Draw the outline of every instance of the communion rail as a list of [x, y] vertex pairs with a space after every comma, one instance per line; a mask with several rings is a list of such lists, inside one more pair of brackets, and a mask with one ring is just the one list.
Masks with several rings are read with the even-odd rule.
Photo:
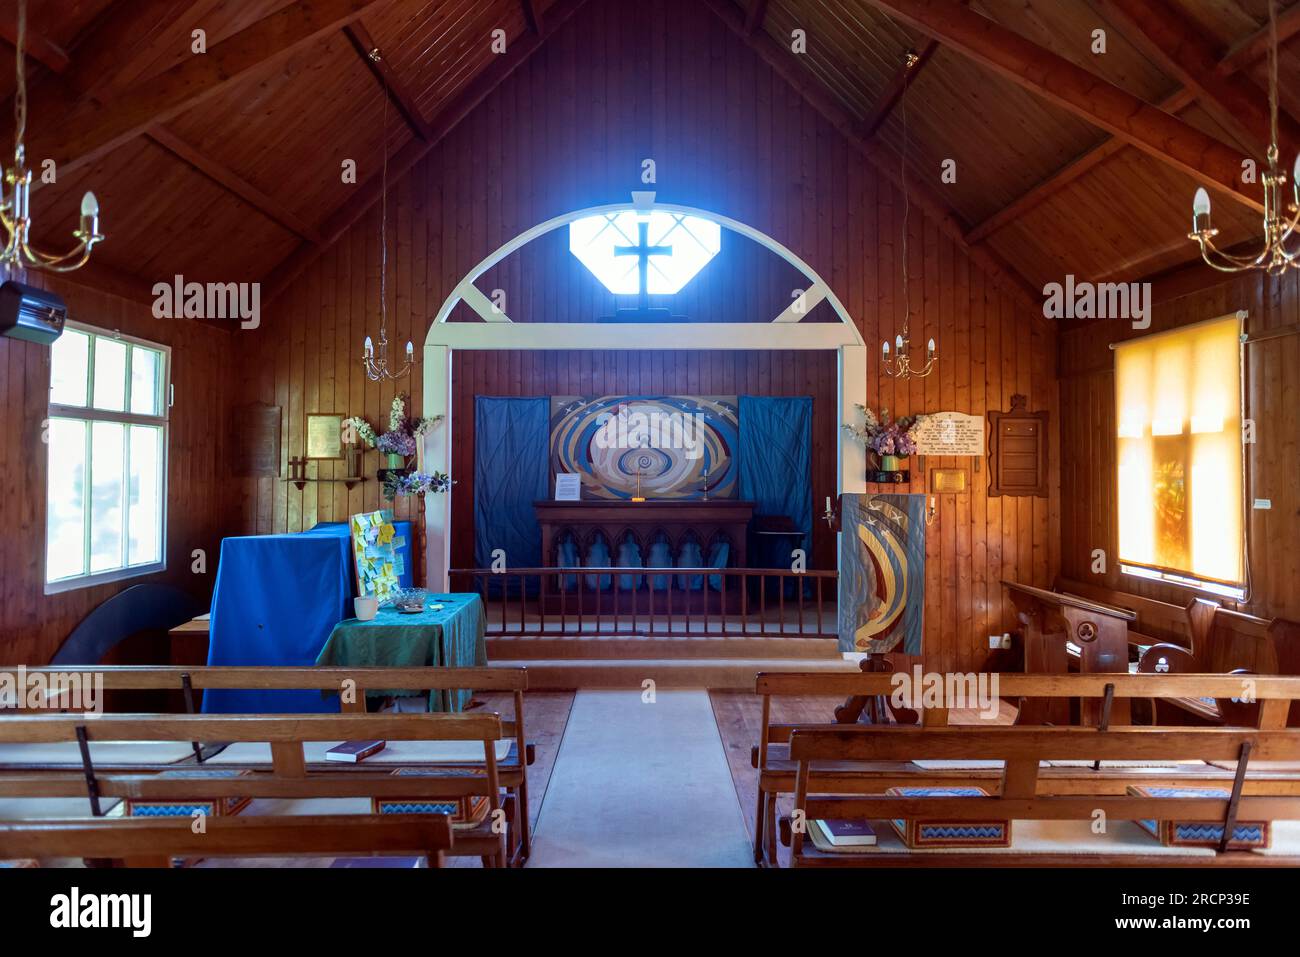
[[449, 572], [453, 591], [478, 593], [484, 601], [489, 636], [585, 634], [607, 636], [655, 635], [681, 637], [728, 636], [834, 638], [837, 632], [836, 571], [738, 568], [582, 567], [543, 567], [494, 572], [490, 569], [460, 569]]

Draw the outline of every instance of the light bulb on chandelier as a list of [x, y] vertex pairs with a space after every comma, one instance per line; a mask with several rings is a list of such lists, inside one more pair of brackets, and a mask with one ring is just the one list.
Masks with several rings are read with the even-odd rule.
[[1231, 254], [1218, 249], [1213, 240], [1220, 232], [1211, 224], [1211, 200], [1205, 188], [1197, 188], [1193, 200], [1193, 228], [1188, 238], [1198, 243], [1203, 260], [1214, 269], [1223, 272], [1261, 270], [1271, 275], [1280, 275], [1290, 268], [1300, 268], [1300, 249], [1289, 251], [1287, 245], [1300, 217], [1300, 154], [1293, 163], [1290, 201], [1284, 203], [1283, 190], [1288, 176], [1279, 166], [1278, 105], [1278, 44], [1276, 0], [1269, 0], [1270, 49], [1269, 54], [1269, 99], [1271, 139], [1267, 152], [1267, 169], [1260, 177], [1264, 195], [1263, 237], [1261, 247], [1255, 253]]

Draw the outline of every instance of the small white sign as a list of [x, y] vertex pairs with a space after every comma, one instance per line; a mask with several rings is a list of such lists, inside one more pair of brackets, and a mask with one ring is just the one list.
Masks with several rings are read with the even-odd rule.
[[556, 473], [555, 480], [555, 501], [579, 501], [581, 497], [581, 476], [576, 473]]
[[981, 416], [969, 415], [954, 411], [928, 414], [914, 432], [918, 455], [981, 456], [985, 454], [985, 419]]

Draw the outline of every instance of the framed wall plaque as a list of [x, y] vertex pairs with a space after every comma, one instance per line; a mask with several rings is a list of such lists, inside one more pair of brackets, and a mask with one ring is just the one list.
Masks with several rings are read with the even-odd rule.
[[1046, 497], [1048, 493], [1047, 459], [1048, 451], [1048, 411], [1027, 412], [1027, 398], [1023, 395], [1012, 395], [1010, 410], [987, 412], [990, 424], [989, 435], [990, 479], [988, 492], [990, 496], [1027, 496]]
[[281, 407], [276, 405], [253, 403], [236, 408], [231, 419], [230, 453], [231, 473], [238, 477], [278, 475], [280, 470]]
[[305, 459], [344, 459], [342, 440], [342, 427], [344, 415], [336, 413], [307, 413], [305, 434], [306, 440]]

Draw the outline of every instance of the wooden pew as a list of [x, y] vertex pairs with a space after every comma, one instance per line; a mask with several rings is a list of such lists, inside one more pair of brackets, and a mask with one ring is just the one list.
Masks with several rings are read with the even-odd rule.
[[[1024, 671], [1028, 673], [1065, 673], [1071, 670], [1071, 658], [1075, 658], [1080, 673], [1127, 673], [1129, 660], [1128, 623], [1137, 617], [1132, 611], [1075, 596], [1003, 580], [1023, 628], [1024, 652]], [[1069, 724], [1073, 722], [1069, 700], [1056, 700], [1026, 702], [1029, 723]], [[1080, 701], [1079, 724], [1095, 725], [1101, 719], [1098, 702]], [[1127, 724], [1129, 716], [1127, 700], [1121, 700], [1115, 720]]]
[[[780, 795], [793, 793], [797, 768], [787, 746], [795, 730], [846, 725], [829, 721], [823, 725], [773, 723], [772, 698], [780, 696], [847, 696], [855, 700], [890, 698], [896, 686], [896, 674], [912, 677], [912, 673], [797, 673], [758, 673], [755, 689], [761, 700], [760, 738], [751, 753], [751, 763], [759, 772], [754, 841], [755, 862], [775, 867], [777, 860], [777, 801]], [[1113, 702], [1138, 698], [1172, 698], [1210, 694], [1228, 698], [1243, 695], [1246, 680], [1257, 703], [1254, 713], [1257, 728], [1285, 728], [1290, 703], [1300, 700], [1300, 677], [1200, 675], [1060, 674], [1038, 675], [999, 673], [997, 695], [1004, 699], [1091, 699], [1104, 705], [1110, 685], [1113, 716], [1119, 713]], [[1129, 784], [1160, 784], [1172, 787], [1230, 783], [1232, 772], [1206, 765], [1171, 769], [1081, 768], [1052, 768], [1043, 773], [1043, 785], [1052, 793], [1122, 793]], [[877, 762], [855, 767], [814, 767], [814, 773], [850, 773], [873, 782], [878, 789], [908, 785], [976, 783], [996, 787], [1000, 772], [988, 769], [921, 769], [909, 760], [894, 764]], [[1300, 794], [1300, 771], [1252, 770], [1246, 785], [1250, 794]], [[946, 693], [936, 707], [917, 708], [922, 728], [943, 728], [949, 725], [950, 702]], [[964, 701], [951, 706], [968, 707]], [[1110, 725], [1121, 725], [1117, 717]]]
[[[531, 853], [527, 767], [535, 762], [535, 746], [526, 740], [524, 700], [528, 679], [526, 668], [400, 668], [100, 666], [92, 668], [27, 667], [27, 675], [81, 673], [102, 676], [104, 691], [141, 691], [178, 692], [190, 712], [197, 711], [200, 693], [209, 689], [242, 690], [317, 690], [323, 692], [349, 692], [341, 703], [344, 713], [366, 713], [368, 690], [473, 690], [511, 693], [514, 714], [502, 723], [503, 733], [513, 738], [513, 747], [497, 766], [503, 787], [507, 790], [512, 863], [522, 864]], [[15, 672], [17, 667], [0, 667], [0, 672]], [[45, 707], [57, 706], [57, 702], [44, 702]]]
[[203, 833], [194, 833], [191, 818], [100, 818], [73, 820], [0, 821], [0, 857], [36, 858], [83, 858], [120, 861], [126, 866], [169, 867], [176, 858], [367, 855], [379, 853], [423, 856], [429, 868], [442, 866], [444, 854], [453, 847], [454, 837], [449, 815], [315, 815], [210, 819]]
[[[1129, 645], [1141, 651], [1137, 670], [1147, 673], [1300, 674], [1300, 624], [1283, 619], [1266, 619], [1222, 607], [1210, 598], [1192, 597], [1182, 606], [1075, 580], [1057, 579], [1056, 590], [1131, 610], [1137, 618], [1129, 625]], [[1162, 713], [1155, 714], [1155, 723], [1193, 723], [1217, 725], [1238, 723], [1241, 715], [1230, 698], [1207, 701], [1189, 698], [1169, 699], [1159, 704]], [[1300, 726], [1300, 701], [1293, 708], [1291, 726]]]
[[[503, 735], [502, 721], [496, 713], [464, 714], [148, 715], [29, 714], [0, 719], [0, 743], [207, 741], [269, 743], [273, 762], [269, 771], [261, 764], [222, 766], [250, 773], [230, 777], [182, 778], [135, 770], [102, 772], [88, 762], [79, 773], [59, 770], [16, 770], [0, 773], [0, 797], [90, 797], [93, 805], [106, 796], [144, 800], [187, 800], [237, 797], [294, 799], [383, 797], [430, 801], [482, 796], [488, 803], [488, 816], [480, 826], [457, 831], [455, 853], [482, 857], [485, 866], [505, 866], [507, 850], [496, 745]], [[304, 749], [305, 743], [373, 739], [413, 742], [459, 741], [480, 743], [484, 757], [481, 766], [449, 768], [415, 776], [394, 776], [392, 766], [308, 765]], [[354, 815], [360, 828], [368, 815]], [[0, 845], [0, 857], [12, 856]]]
[[[1228, 834], [1234, 821], [1300, 819], [1300, 795], [1244, 795], [1245, 758], [1290, 761], [1300, 759], [1300, 730], [1145, 728], [973, 727], [924, 729], [878, 726], [795, 729], [790, 738], [790, 756], [796, 763], [795, 807], [804, 820], [831, 819], [981, 821], [1092, 821], [1099, 810], [1109, 823], [1144, 819], [1225, 822]], [[1267, 856], [1248, 851], [1219, 851], [1214, 857], [1166, 857], [1154, 853], [1052, 854], [980, 851], [839, 854], [819, 851], [788, 818], [781, 827], [791, 846], [793, 866], [1155, 866], [1297, 866], [1300, 856]], [[1044, 787], [1039, 763], [1046, 760], [1192, 759], [1244, 760], [1227, 798], [1142, 797], [1126, 794], [1058, 794]], [[999, 784], [987, 797], [913, 797], [882, 795], [879, 781], [854, 775], [817, 772], [814, 765], [955, 758], [1003, 760]]]

